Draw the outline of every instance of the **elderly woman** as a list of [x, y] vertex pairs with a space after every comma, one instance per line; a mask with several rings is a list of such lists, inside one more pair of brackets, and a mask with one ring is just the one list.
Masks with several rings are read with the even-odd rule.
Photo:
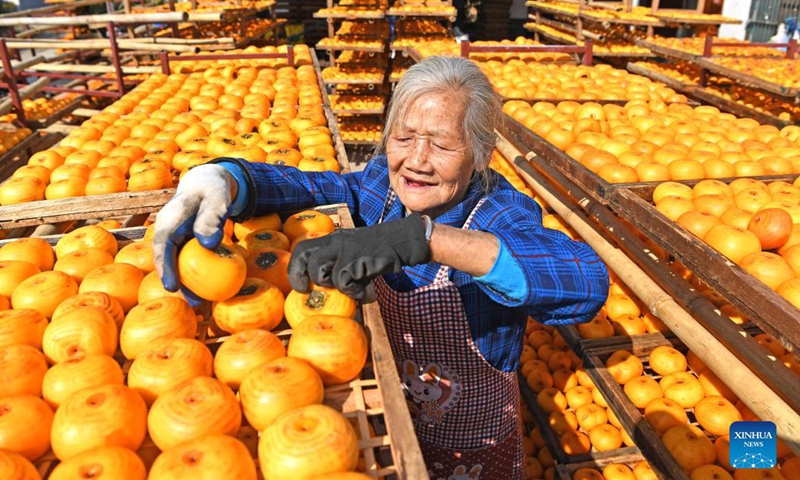
[[223, 221], [229, 216], [238, 221], [276, 211], [291, 211], [324, 204], [347, 203], [358, 228], [299, 243], [292, 255], [288, 271], [293, 288], [307, 293], [310, 283], [334, 287], [358, 299], [372, 280], [426, 463], [432, 478], [524, 479], [524, 464], [519, 418], [519, 396], [516, 375], [528, 315], [547, 325], [587, 322], [595, 315], [607, 296], [608, 275], [603, 263], [587, 245], [573, 241], [560, 232], [542, 228], [540, 207], [488, 168], [495, 141], [494, 127], [501, 119], [500, 102], [486, 76], [470, 60], [434, 56], [410, 68], [395, 89], [378, 155], [370, 161], [363, 172], [346, 174], [302, 172], [296, 169], [224, 158], [191, 170], [179, 186], [176, 196], [158, 215], [155, 238], [156, 262], [167, 290], [179, 289], [174, 258], [178, 247], [194, 234], [207, 249], [220, 244]]

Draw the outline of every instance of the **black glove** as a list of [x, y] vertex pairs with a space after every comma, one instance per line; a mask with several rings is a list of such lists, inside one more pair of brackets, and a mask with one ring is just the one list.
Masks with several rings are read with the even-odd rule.
[[430, 262], [430, 250], [425, 237], [425, 224], [420, 214], [413, 214], [404, 219], [362, 228], [340, 230], [329, 235], [300, 242], [292, 253], [288, 269], [288, 278], [293, 289], [305, 293], [310, 291], [310, 282], [323, 287], [334, 287], [354, 299], [362, 299], [366, 287], [374, 278], [380, 275], [400, 271], [402, 267]]

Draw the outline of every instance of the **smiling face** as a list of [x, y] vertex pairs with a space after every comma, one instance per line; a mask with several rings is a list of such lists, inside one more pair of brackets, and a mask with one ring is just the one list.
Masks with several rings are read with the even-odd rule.
[[400, 200], [409, 211], [427, 215], [435, 218], [450, 209], [462, 200], [468, 188], [474, 169], [472, 158], [462, 127], [465, 105], [453, 94], [427, 94], [413, 101], [405, 113], [392, 128], [386, 147], [391, 185]]

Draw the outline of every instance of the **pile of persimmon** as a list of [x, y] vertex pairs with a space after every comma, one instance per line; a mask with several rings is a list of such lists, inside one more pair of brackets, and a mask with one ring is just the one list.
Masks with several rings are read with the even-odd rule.
[[122, 98], [69, 133], [58, 146], [35, 154], [0, 189], [0, 205], [90, 195], [171, 188], [188, 169], [222, 156], [234, 157], [249, 161], [293, 166], [308, 171], [340, 170], [322, 103], [322, 96], [313, 67], [307, 66], [257, 69], [246, 65], [234, 66], [221, 64], [214, 68], [199, 69], [193, 73], [155, 74]]
[[332, 37], [328, 37], [324, 38], [318, 42], [317, 47], [321, 49], [327, 48], [344, 47], [369, 48], [382, 48], [384, 44], [382, 40], [369, 40], [359, 37], [336, 36]]
[[9, 150], [26, 138], [31, 134], [31, 130], [26, 128], [11, 129], [7, 128], [0, 128], [0, 156], [4, 155]]
[[[640, 358], [623, 349], [615, 352], [605, 360], [607, 371], [620, 386], [633, 405], [642, 411], [643, 416], [684, 471], [693, 478], [732, 478], [730, 472], [734, 471], [729, 461], [728, 447], [729, 441], [728, 433], [732, 423], [738, 421], [757, 421], [755, 414], [691, 351], [686, 355], [671, 346], [658, 346], [646, 356]], [[781, 464], [796, 469], [797, 459], [782, 441], [778, 438], [778, 456]], [[692, 412], [697, 425], [690, 423], [687, 412]], [[757, 478], [781, 478], [779, 468], [774, 468], [778, 476]], [[695, 473], [699, 468], [703, 475]], [[709, 476], [716, 472], [718, 476]]]
[[727, 68], [735, 70], [743, 74], [754, 76], [765, 81], [779, 85], [788, 88], [800, 88], [800, 68], [795, 60], [780, 58], [727, 57], [713, 58], [713, 62]]
[[800, 173], [800, 127], [791, 126], [780, 129], [749, 119], [740, 119], [709, 106], [692, 107], [685, 104], [637, 100], [626, 103], [625, 107], [592, 103], [562, 102], [557, 106], [547, 102], [540, 102], [531, 107], [528, 103], [515, 101], [505, 103], [504, 111], [525, 126], [607, 181], [615, 183], [737, 177]]
[[632, 446], [633, 442], [624, 431], [621, 425], [609, 408], [606, 400], [582, 366], [582, 361], [569, 347], [559, 333], [530, 319], [520, 361], [520, 370], [528, 385], [535, 394], [538, 407], [548, 418], [548, 425], [544, 428], [550, 428], [559, 440], [560, 447], [566, 455], [575, 456], [588, 454], [592, 451], [601, 452], [619, 449], [624, 445]]
[[[502, 175], [507, 180], [519, 191], [530, 197], [535, 198], [534, 194], [517, 173], [510, 163], [499, 151], [495, 150], [492, 155], [489, 166], [491, 168]], [[536, 202], [542, 202], [540, 198]], [[545, 208], [542, 203], [541, 204], [543, 209]]]
[[387, 11], [387, 15], [394, 15], [398, 16], [420, 14], [435, 14], [445, 16], [455, 17], [457, 13], [456, 8], [438, 1], [427, 4], [418, 2], [402, 4], [402, 2], [397, 2]]
[[[256, 468], [249, 449], [236, 438], [244, 419], [260, 433], [258, 456], [261, 471], [273, 479], [297, 479], [365, 467], [359, 464], [358, 434], [340, 412], [321, 405], [326, 386], [348, 382], [359, 375], [367, 358], [367, 339], [362, 327], [354, 321], [355, 302], [333, 289], [316, 288], [306, 296], [290, 290], [285, 277], [290, 248], [303, 239], [330, 233], [334, 226], [331, 218], [312, 210], [290, 216], [282, 225], [276, 214], [226, 226], [226, 237], [220, 250], [199, 252], [186, 247], [179, 254], [180, 279], [206, 296], [220, 295], [211, 307], [210, 332], [199, 337], [220, 345], [215, 355], [196, 337], [210, 322], [198, 323], [197, 314], [179, 294], [164, 291], [153, 265], [151, 228], [142, 240], [121, 247], [110, 232], [98, 226], [84, 226], [63, 236], [53, 249], [44, 239], [19, 239], [0, 248], [0, 412], [0, 475], [5, 479], [11, 467], [24, 471], [51, 449], [60, 462], [48, 478], [58, 480], [93, 472], [117, 479], [145, 479], [163, 479], [178, 471], [188, 478], [200, 470], [221, 479], [256, 479]], [[285, 317], [293, 329], [287, 348], [273, 330]], [[162, 453], [156, 458], [140, 450], [147, 434]], [[204, 262], [206, 270], [197, 274], [182, 268], [187, 261]], [[127, 358], [127, 375], [114, 358]], [[243, 277], [242, 286], [231, 293], [230, 286]], [[198, 274], [205, 290], [195, 288]]]
[[328, 82], [349, 81], [367, 81], [380, 82], [383, 80], [384, 70], [378, 67], [358, 66], [353, 66], [346, 68], [339, 66], [332, 66], [322, 69], [322, 75], [323, 79]]
[[330, 95], [330, 100], [332, 109], [337, 110], [372, 110], [381, 109], [384, 107], [385, 101], [384, 97], [379, 95]]
[[[650, 51], [644, 47], [640, 47], [625, 40], [610, 38], [602, 41], [595, 41], [593, 44], [593, 52], [597, 54], [610, 53], [640, 54], [646, 54]], [[559, 39], [567, 44], [573, 44], [582, 46], [584, 42], [578, 39], [572, 34], [547, 25], [532, 23], [526, 23], [525, 27]]]
[[[27, 99], [22, 101], [26, 120], [39, 120], [48, 117], [65, 106], [77, 97], [77, 94], [65, 94], [65, 95], [51, 98], [41, 97], [34, 99]], [[0, 116], [0, 123], [9, 123], [16, 119], [16, 114], [11, 114]]]
[[[614, 68], [608, 65], [580, 66], [568, 63], [527, 63], [518, 59], [506, 62], [498, 62], [492, 61], [479, 64], [491, 80], [496, 90], [506, 98], [567, 99], [584, 100], [653, 100], [667, 102], [686, 102], [686, 97], [663, 85], [647, 78]], [[572, 114], [575, 109], [569, 109]], [[573, 117], [565, 120], [575, 120]]]
[[[675, 50], [699, 56], [703, 55], [706, 37], [687, 37], [681, 38], [653, 36], [646, 41], [653, 44]], [[782, 57], [786, 54], [776, 48], [760, 47], [734, 47], [714, 46], [712, 52], [714, 56], [731, 56], [744, 57], [748, 56], [761, 57]], [[714, 44], [735, 43], [750, 43], [749, 41], [723, 37], [713, 39]], [[670, 15], [674, 14], [671, 10]]]
[[406, 18], [398, 19], [396, 23], [396, 30], [398, 35], [430, 35], [434, 34], [443, 35], [451, 34], [442, 24], [439, 20], [426, 18], [414, 17], [408, 17]]
[[360, 141], [373, 142], [377, 143], [381, 137], [383, 129], [383, 124], [379, 119], [366, 116], [352, 115], [341, 115], [337, 118], [341, 136], [344, 141]]
[[328, 16], [332, 17], [336, 17], [371, 18], [384, 18], [384, 9], [380, 8], [361, 8], [337, 5], [333, 7], [321, 9], [316, 12], [315, 16], [324, 18]]
[[389, 27], [388, 23], [382, 22], [358, 21], [359, 20], [346, 20], [341, 22], [340, 27], [335, 31], [336, 36], [386, 37], [389, 35]]
[[[220, 38], [231, 37], [237, 42], [247, 38], [262, 36], [264, 32], [268, 29], [285, 22], [285, 20], [274, 21], [270, 19], [252, 18], [245, 21], [244, 38], [242, 35], [240, 22], [204, 22], [201, 31], [191, 27], [179, 29], [179, 37], [187, 39]], [[164, 34], [155, 36], [171, 36], [171, 29], [161, 31]]]
[[654, 189], [653, 200], [657, 209], [668, 218], [674, 221], [751, 274], [800, 309], [800, 226], [800, 180], [791, 184], [779, 181], [766, 184], [757, 180], [742, 178], [728, 184], [715, 180], [705, 180], [691, 187], [675, 182], [664, 182]]

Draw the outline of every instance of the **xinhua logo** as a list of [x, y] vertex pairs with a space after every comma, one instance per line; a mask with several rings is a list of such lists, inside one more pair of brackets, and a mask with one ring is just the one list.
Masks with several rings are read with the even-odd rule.
[[729, 463], [736, 469], [766, 469], [775, 467], [777, 463], [777, 436], [775, 423], [765, 421], [739, 421], [732, 424], [729, 431], [730, 435]]

